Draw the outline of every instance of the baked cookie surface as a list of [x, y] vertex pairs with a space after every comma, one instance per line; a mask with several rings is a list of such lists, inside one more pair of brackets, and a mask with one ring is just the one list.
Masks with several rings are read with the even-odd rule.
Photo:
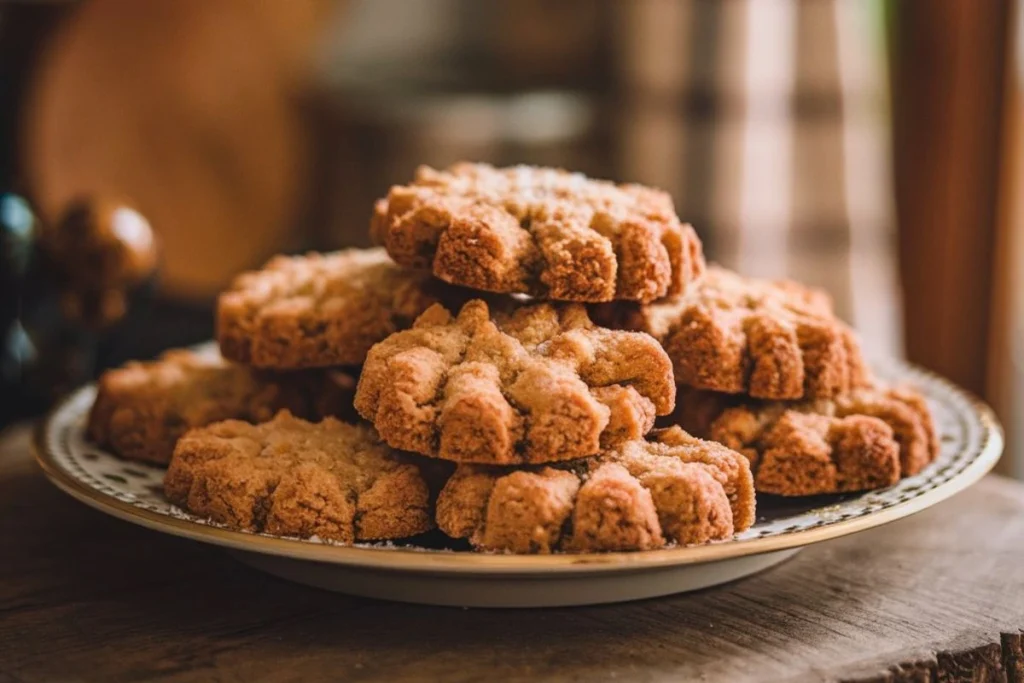
[[178, 443], [164, 482], [165, 494], [177, 506], [231, 528], [286, 536], [317, 537], [343, 542], [403, 538], [434, 528], [429, 486], [415, 458], [393, 451], [379, 440], [371, 426], [347, 424], [331, 418], [312, 424], [283, 411], [270, 421], [256, 425], [230, 419], [188, 432]]
[[443, 284], [432, 281], [428, 273], [406, 270], [393, 263], [382, 248], [364, 250], [353, 249], [326, 254], [274, 257], [260, 270], [240, 274], [217, 301], [217, 336], [222, 354], [232, 360], [257, 367], [279, 369], [361, 364], [370, 346], [397, 330], [406, 328], [429, 306], [439, 300]]
[[513, 470], [477, 465], [459, 465], [439, 495], [436, 516], [439, 528], [451, 537], [468, 539], [477, 549], [521, 553], [633, 551], [655, 549], [673, 543], [689, 545], [727, 539], [751, 526], [755, 517], [754, 489], [747, 458], [717, 443], [699, 440], [676, 427], [655, 432], [649, 440], [633, 440], [621, 443], [598, 456], [571, 463]]
[[176, 442], [188, 429], [227, 419], [258, 421], [270, 419], [278, 410], [287, 409], [306, 417], [352, 416], [355, 378], [343, 372], [273, 374], [256, 372], [247, 367], [229, 362], [217, 356], [181, 349], [167, 352], [156, 361], [128, 363], [124, 366], [104, 372], [97, 383], [97, 394], [87, 422], [87, 436], [96, 443], [125, 458], [163, 464], [170, 461]]
[[938, 456], [939, 442], [931, 413], [924, 399], [911, 388], [863, 388], [832, 399], [800, 402], [754, 401], [712, 392], [682, 391], [674, 418], [686, 429], [743, 453], [750, 459], [758, 491], [787, 496], [811, 495], [873, 489], [893, 485], [902, 477], [915, 475]]
[[455, 316], [438, 304], [423, 314], [410, 330], [397, 333], [372, 348], [364, 364], [355, 399], [356, 410], [376, 427], [384, 441], [393, 447], [453, 461], [495, 464], [539, 463], [572, 459], [596, 454], [604, 447], [641, 436], [652, 428], [655, 416], [669, 413], [674, 405], [675, 389], [670, 361], [658, 343], [647, 334], [602, 329], [594, 325], [581, 305], [544, 303], [492, 311], [483, 300], [472, 300]]
[[459, 163], [444, 171], [420, 166], [411, 184], [391, 187], [387, 198], [377, 201], [371, 227], [373, 236], [401, 266], [430, 269], [443, 281], [485, 291], [529, 294], [543, 299], [589, 302], [624, 300], [647, 302], [666, 296], [681, 294], [705, 269], [701, 244], [692, 227], [679, 221], [669, 195], [643, 186], [588, 179], [582, 174], [553, 169], [523, 166], [497, 168], [484, 164]]
[[613, 327], [645, 331], [661, 341], [672, 360], [677, 381], [688, 386], [767, 399], [828, 398], [867, 384], [868, 374], [855, 333], [834, 315], [829, 297], [824, 292], [787, 280], [763, 280], [747, 278], [719, 267], [711, 267], [689, 295], [644, 306], [612, 305], [595, 307], [592, 312], [596, 321]]

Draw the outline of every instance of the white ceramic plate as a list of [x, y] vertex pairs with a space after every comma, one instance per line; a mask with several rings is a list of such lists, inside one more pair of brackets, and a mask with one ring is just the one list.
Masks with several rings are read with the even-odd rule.
[[809, 544], [868, 529], [916, 513], [963, 490], [990, 470], [1002, 451], [1002, 432], [989, 408], [945, 380], [906, 364], [891, 362], [875, 369], [883, 379], [912, 384], [929, 399], [941, 437], [941, 455], [924, 472], [887, 489], [865, 493], [797, 499], [758, 496], [758, 523], [732, 540], [698, 547], [679, 547], [645, 552], [578, 555], [521, 556], [470, 552], [436, 532], [402, 543], [344, 546], [327, 542], [229, 530], [175, 508], [162, 495], [163, 468], [125, 461], [90, 444], [84, 437], [85, 420], [95, 394], [94, 386], [85, 387], [68, 397], [38, 429], [36, 455], [48, 478], [70, 495], [108, 514], [155, 530], [231, 548], [247, 564], [294, 581], [362, 596], [431, 604], [502, 607], [554, 606], [616, 602], [693, 590], [733, 580], [776, 564]]

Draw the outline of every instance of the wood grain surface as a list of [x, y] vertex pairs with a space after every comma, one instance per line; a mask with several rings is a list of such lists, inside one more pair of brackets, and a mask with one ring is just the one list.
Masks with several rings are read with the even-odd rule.
[[811, 547], [777, 568], [726, 586], [692, 594], [614, 606], [526, 611], [431, 608], [358, 599], [292, 585], [245, 568], [218, 549], [144, 530], [93, 511], [53, 488], [31, 461], [27, 427], [0, 433], [0, 683], [27, 681], [453, 681], [495, 680], [534, 681], [748, 681], [857, 680], [894, 681], [1024, 681], [1020, 628], [1024, 623], [1024, 486], [993, 476], [937, 508], [885, 527]]

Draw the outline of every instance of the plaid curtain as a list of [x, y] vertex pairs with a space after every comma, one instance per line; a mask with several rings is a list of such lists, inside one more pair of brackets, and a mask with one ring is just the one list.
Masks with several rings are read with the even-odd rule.
[[888, 96], [881, 2], [870, 0], [635, 0], [614, 4], [620, 109], [619, 142], [621, 177], [666, 188], [675, 197], [680, 215], [693, 222], [703, 237], [710, 257], [745, 274], [768, 277], [788, 276], [826, 288], [833, 296], [840, 314], [861, 330], [869, 354], [901, 354], [900, 313], [896, 274], [889, 143]]

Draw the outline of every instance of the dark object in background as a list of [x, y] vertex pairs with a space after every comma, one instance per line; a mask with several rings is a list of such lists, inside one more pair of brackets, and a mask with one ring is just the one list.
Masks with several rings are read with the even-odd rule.
[[130, 307], [149, 297], [156, 274], [157, 248], [152, 229], [143, 217], [125, 204], [101, 199], [84, 199], [74, 202], [55, 226], [43, 228], [28, 203], [16, 194], [0, 195], [0, 396], [0, 425], [14, 418], [41, 412], [61, 394], [92, 377], [103, 337], [123, 321]]
[[0, 386], [2, 390], [0, 400], [6, 404], [10, 399], [8, 389], [14, 383], [20, 381], [21, 369], [34, 350], [22, 325], [21, 316], [25, 283], [31, 264], [38, 231], [36, 219], [27, 202], [18, 195], [5, 194], [0, 197]]
[[94, 330], [107, 327], [121, 320], [126, 313], [128, 292], [150, 277], [156, 269], [157, 249], [155, 238], [149, 223], [136, 211], [123, 203], [83, 199], [75, 202], [68, 208], [57, 229], [42, 232], [39, 240], [48, 275], [54, 277], [60, 293], [61, 313], [71, 322]]

